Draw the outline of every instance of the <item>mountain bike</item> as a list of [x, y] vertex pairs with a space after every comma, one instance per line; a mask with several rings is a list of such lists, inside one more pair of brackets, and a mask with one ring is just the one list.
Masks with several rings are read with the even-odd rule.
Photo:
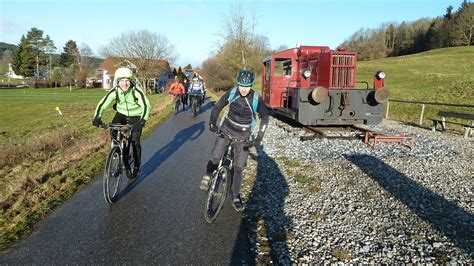
[[[176, 115], [179, 111], [179, 108], [182, 101], [182, 94], [178, 94], [175, 96], [174, 103], [174, 111]], [[184, 102], [183, 104], [183, 111], [184, 109]]]
[[250, 142], [243, 140], [235, 138], [224, 132], [218, 131], [216, 134], [221, 137], [227, 138], [230, 142], [227, 147], [224, 153], [219, 162], [217, 170], [215, 170], [211, 176], [209, 183], [208, 193], [206, 201], [205, 211], [204, 215], [205, 219], [208, 223], [212, 223], [216, 219], [220, 212], [226, 199], [227, 195], [231, 188], [232, 178], [232, 171], [234, 155], [234, 149], [233, 147], [235, 143], [246, 143], [250, 147]]
[[191, 93], [190, 96], [191, 104], [191, 108], [193, 115], [193, 117], [195, 117], [197, 113], [200, 108], [201, 104], [201, 100], [202, 98], [200, 93]]
[[132, 179], [135, 174], [132, 169], [135, 161], [134, 150], [135, 148], [132, 144], [132, 135], [133, 131], [132, 126], [128, 124], [124, 125], [120, 124], [112, 124], [108, 125], [103, 125], [102, 128], [105, 128], [116, 134], [116, 138], [112, 138], [112, 146], [108, 156], [104, 171], [103, 186], [104, 199], [109, 203], [113, 203], [117, 200], [121, 185], [122, 177], [125, 173], [128, 179]]

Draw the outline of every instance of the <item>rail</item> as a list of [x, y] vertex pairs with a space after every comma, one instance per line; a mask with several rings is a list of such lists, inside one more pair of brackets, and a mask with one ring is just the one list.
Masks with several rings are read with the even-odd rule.
[[389, 99], [390, 100], [386, 103], [386, 107], [385, 118], [388, 119], [389, 115], [390, 106], [390, 102], [406, 103], [411, 104], [421, 104], [422, 106], [419, 121], [419, 125], [422, 125], [425, 111], [425, 106], [428, 105], [450, 106], [453, 107], [461, 107], [474, 108], [474, 105], [470, 104], [456, 104], [450, 103], [434, 102], [414, 101], [405, 100]]

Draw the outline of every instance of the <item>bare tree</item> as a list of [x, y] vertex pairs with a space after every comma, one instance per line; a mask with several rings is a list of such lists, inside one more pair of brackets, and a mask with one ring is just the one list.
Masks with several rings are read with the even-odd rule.
[[218, 57], [222, 58], [229, 64], [231, 68], [235, 70], [249, 68], [255, 71], [261, 71], [259, 67], [259, 63], [266, 53], [268, 54], [270, 49], [269, 50], [268, 38], [255, 34], [255, 28], [256, 22], [255, 15], [250, 15], [245, 12], [241, 3], [235, 7], [231, 7], [230, 15], [225, 22], [225, 27], [224, 31], [221, 35], [222, 41], [219, 48]]
[[278, 52], [283, 51], [289, 49], [289, 47], [285, 44], [281, 44], [273, 51]]
[[455, 46], [469, 46], [473, 43], [474, 39], [474, 3], [469, 3], [465, 0], [464, 0], [461, 6], [457, 12], [455, 16], [453, 28], [453, 41], [452, 41]]
[[147, 88], [147, 81], [153, 77], [159, 76], [163, 73], [161, 72], [169, 70], [169, 62], [173, 62], [175, 60], [174, 47], [164, 35], [153, 33], [146, 30], [139, 31], [134, 31], [123, 33], [118, 37], [112, 39], [109, 44], [102, 48], [102, 54], [108, 56], [119, 57], [128, 60], [137, 67], [137, 79], [141, 86], [145, 89]]
[[214, 89], [218, 91], [222, 89], [231, 87], [234, 83], [233, 79], [235, 74], [232, 70], [227, 67], [215, 57], [211, 57], [203, 62], [203, 75], [206, 82], [206, 86]]
[[83, 68], [88, 68], [90, 69], [92, 62], [93, 53], [91, 49], [88, 45], [83, 43], [81, 45], [77, 51], [77, 53], [74, 58], [75, 58], [76, 62], [75, 61], [76, 66], [79, 68], [79, 72], [83, 70]]

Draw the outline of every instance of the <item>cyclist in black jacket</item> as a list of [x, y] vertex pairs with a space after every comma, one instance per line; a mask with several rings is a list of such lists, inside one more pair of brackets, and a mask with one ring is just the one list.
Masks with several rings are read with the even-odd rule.
[[[217, 120], [222, 109], [229, 104], [229, 109], [227, 114], [223, 119], [221, 126], [221, 130], [235, 138], [242, 140], [248, 140], [251, 134], [257, 114], [260, 116], [260, 125], [257, 137], [253, 142], [253, 146], [258, 147], [262, 140], [269, 121], [269, 114], [261, 96], [250, 87], [255, 83], [255, 76], [253, 72], [249, 70], [241, 70], [237, 77], [237, 87], [231, 89], [224, 94], [217, 103], [212, 110], [209, 125], [210, 131], [214, 132], [218, 131]], [[248, 147], [243, 143], [237, 143], [234, 147], [234, 170], [232, 187], [233, 197], [232, 205], [236, 211], [243, 211], [244, 207], [240, 193], [243, 171], [247, 163], [247, 159], [249, 154]], [[230, 140], [223, 137], [218, 137], [213, 148], [212, 156], [207, 165], [206, 173], [201, 181], [200, 187], [203, 191], [208, 189], [210, 177], [215, 170], [220, 159], [223, 155]]]

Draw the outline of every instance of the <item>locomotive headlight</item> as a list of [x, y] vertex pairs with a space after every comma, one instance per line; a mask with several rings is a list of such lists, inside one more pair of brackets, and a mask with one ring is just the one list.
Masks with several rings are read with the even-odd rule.
[[385, 74], [383, 71], [377, 71], [375, 76], [377, 76], [375, 77], [379, 80], [384, 79], [386, 75]]
[[309, 78], [311, 75], [311, 71], [309, 70], [304, 70], [302, 74], [305, 79]]

